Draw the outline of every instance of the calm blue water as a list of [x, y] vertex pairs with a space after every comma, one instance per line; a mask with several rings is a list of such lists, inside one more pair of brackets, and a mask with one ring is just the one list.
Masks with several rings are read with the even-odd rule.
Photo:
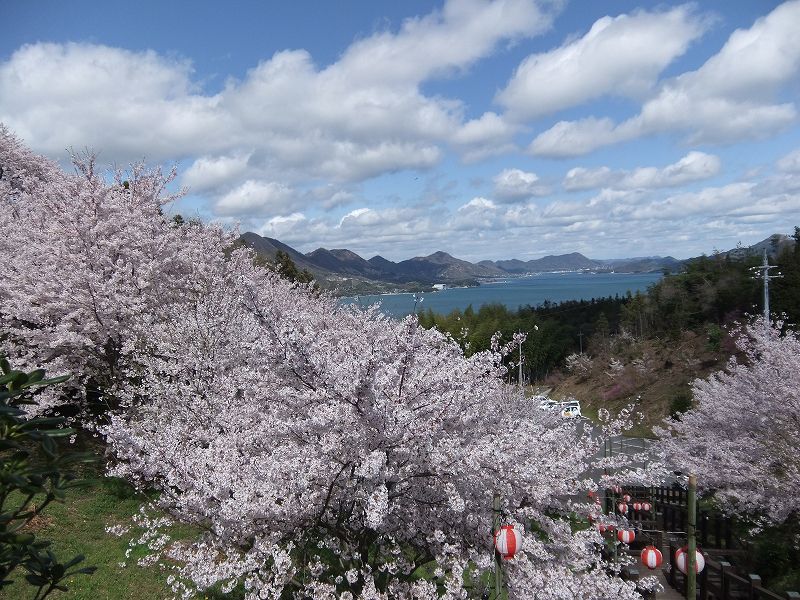
[[[627, 292], [646, 291], [647, 287], [661, 279], [662, 273], [624, 274], [605, 273], [601, 274], [577, 273], [544, 273], [492, 283], [487, 283], [474, 288], [460, 288], [428, 293], [420, 295], [423, 299], [418, 305], [417, 310], [432, 309], [435, 313], [446, 314], [455, 309], [463, 310], [471, 304], [475, 310], [488, 303], [502, 303], [513, 311], [524, 305], [538, 305], [547, 300], [555, 302], [606, 297], [618, 294], [623, 297]], [[388, 294], [363, 296], [341, 299], [343, 303], [357, 302], [365, 306], [380, 302], [384, 313], [394, 316], [401, 317], [414, 312], [414, 298], [412, 294]]]

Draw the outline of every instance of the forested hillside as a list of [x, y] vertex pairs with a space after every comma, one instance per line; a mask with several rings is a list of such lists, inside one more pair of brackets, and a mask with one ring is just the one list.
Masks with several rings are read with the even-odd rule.
[[[499, 331], [506, 340], [516, 332], [528, 334], [522, 349], [523, 377], [528, 382], [551, 388], [555, 396], [574, 395], [590, 407], [616, 407], [638, 399], [650, 421], [654, 422], [672, 412], [684, 410], [692, 404], [687, 383], [722, 367], [735, 348], [728, 334], [731, 324], [763, 311], [763, 282], [754, 268], [762, 263], [763, 257], [754, 253], [730, 252], [690, 259], [681, 273], [666, 276], [642, 294], [530, 306], [512, 311], [501, 305], [487, 305], [439, 316], [429, 310], [419, 315], [424, 327], [435, 327], [452, 335], [468, 354], [490, 348], [492, 334]], [[794, 244], [785, 244], [772, 263], [782, 275], [770, 282], [771, 312], [793, 324], [800, 320], [800, 228], [795, 227]], [[510, 380], [517, 381], [519, 355], [515, 353], [506, 358]]]

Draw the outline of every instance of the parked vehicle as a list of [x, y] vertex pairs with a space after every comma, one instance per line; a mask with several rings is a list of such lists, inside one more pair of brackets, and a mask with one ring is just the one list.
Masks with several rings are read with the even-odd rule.
[[538, 395], [533, 397], [533, 399], [538, 401], [538, 408], [541, 410], [558, 410], [562, 417], [582, 417], [580, 403], [580, 401], [573, 399], [565, 401], [558, 401], [543, 395]]
[[544, 410], [551, 410], [556, 408], [560, 406], [560, 403], [557, 401], [549, 398], [545, 396], [546, 397], [539, 397], [538, 408]]

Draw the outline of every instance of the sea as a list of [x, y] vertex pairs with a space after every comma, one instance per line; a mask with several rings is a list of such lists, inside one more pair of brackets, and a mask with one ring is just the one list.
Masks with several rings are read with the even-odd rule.
[[476, 312], [483, 304], [502, 304], [512, 310], [528, 305], [537, 306], [548, 300], [556, 303], [568, 300], [587, 300], [619, 295], [624, 296], [627, 292], [646, 291], [648, 287], [663, 278], [661, 273], [638, 273], [632, 274], [616, 273], [568, 272], [564, 273], [544, 273], [506, 279], [483, 283], [476, 287], [452, 288], [433, 292], [412, 294], [408, 293], [357, 296], [339, 299], [343, 303], [357, 303], [365, 307], [380, 302], [382, 312], [391, 316], [401, 318], [409, 314], [430, 309], [437, 314], [448, 314], [456, 309], [463, 310], [471, 305]]

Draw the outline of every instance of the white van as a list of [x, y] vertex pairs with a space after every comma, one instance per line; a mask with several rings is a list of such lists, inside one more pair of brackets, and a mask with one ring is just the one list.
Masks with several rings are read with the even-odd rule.
[[580, 406], [580, 402], [576, 400], [561, 403], [561, 416], [567, 418], [578, 417], [582, 417]]

